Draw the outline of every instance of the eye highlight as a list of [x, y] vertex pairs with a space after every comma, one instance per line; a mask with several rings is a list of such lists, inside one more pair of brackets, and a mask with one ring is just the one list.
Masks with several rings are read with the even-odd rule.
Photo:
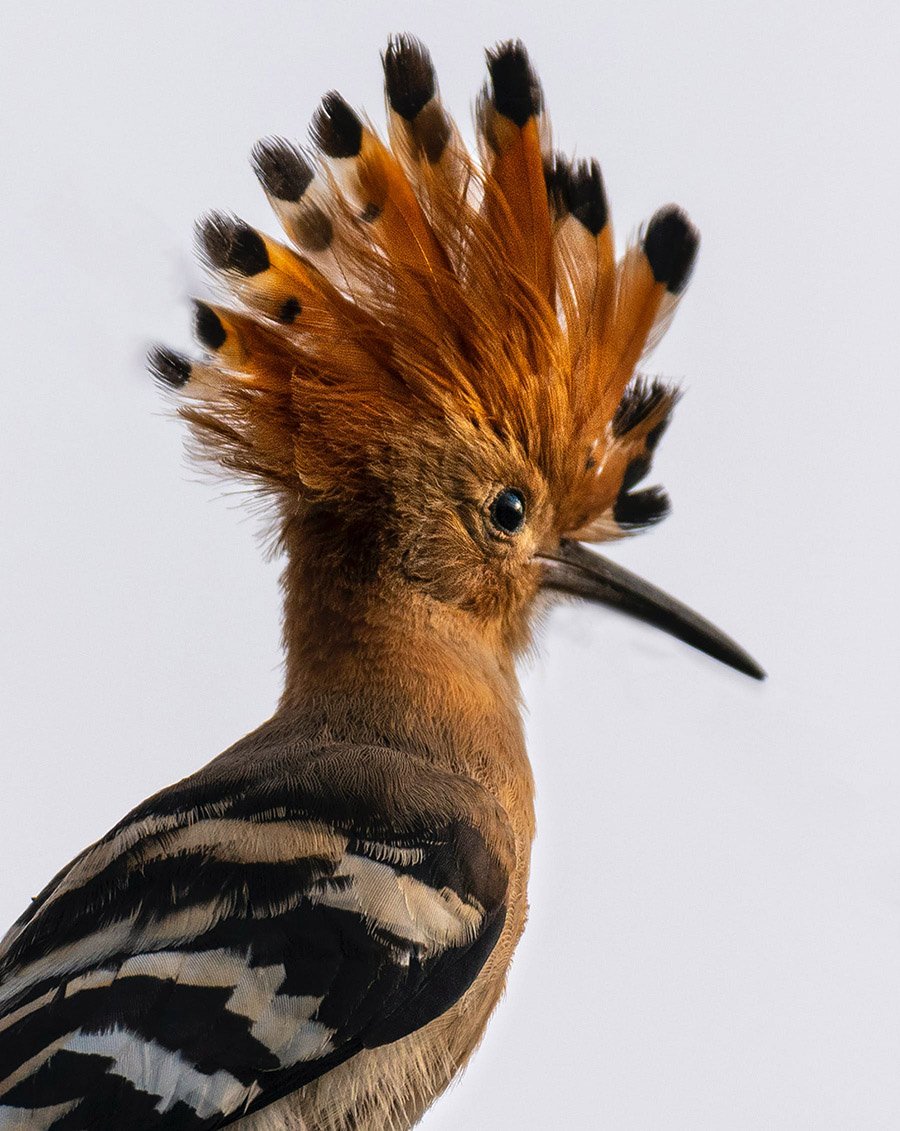
[[526, 512], [525, 501], [521, 492], [513, 488], [504, 488], [494, 499], [489, 510], [489, 517], [495, 528], [505, 534], [515, 534], [521, 529], [525, 522]]

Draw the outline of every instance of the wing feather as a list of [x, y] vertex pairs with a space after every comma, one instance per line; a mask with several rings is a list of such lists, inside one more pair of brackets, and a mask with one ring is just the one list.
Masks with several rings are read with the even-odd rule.
[[303, 774], [236, 782], [220, 771], [202, 774], [151, 799], [58, 877], [10, 933], [0, 949], [0, 1112], [4, 1126], [156, 1129], [221, 1127], [289, 1093], [361, 1050], [405, 1035], [449, 1009], [477, 976], [502, 926], [509, 858], [502, 812], [476, 784], [420, 766], [420, 796], [443, 799], [437, 807], [415, 808], [415, 765], [408, 755], [347, 749], [339, 756], [310, 760]]

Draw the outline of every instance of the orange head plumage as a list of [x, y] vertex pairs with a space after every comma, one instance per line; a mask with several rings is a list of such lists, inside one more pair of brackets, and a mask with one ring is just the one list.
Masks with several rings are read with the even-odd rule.
[[229, 216], [213, 214], [198, 229], [202, 254], [227, 295], [222, 305], [197, 302], [195, 329], [205, 357], [195, 362], [160, 347], [150, 357], [155, 374], [183, 397], [180, 410], [206, 454], [275, 494], [287, 524], [324, 514], [349, 560], [364, 542], [375, 573], [389, 573], [444, 603], [495, 625], [517, 646], [526, 639], [527, 610], [542, 584], [621, 604], [745, 669], [753, 662], [705, 623], [647, 587], [639, 593], [632, 578], [576, 544], [614, 539], [657, 522], [667, 512], [667, 497], [656, 487], [640, 487], [676, 399], [673, 388], [635, 375], [636, 366], [664, 331], [690, 275], [698, 244], [698, 233], [678, 207], [663, 207], [617, 261], [600, 166], [552, 153], [541, 88], [521, 43], [507, 43], [488, 53], [489, 78], [476, 108], [479, 159], [472, 158], [440, 99], [430, 57], [416, 39], [392, 38], [385, 53], [388, 143], [336, 93], [327, 94], [313, 120], [310, 153], [280, 139], [262, 141], [253, 153], [256, 171], [288, 240], [282, 244]]

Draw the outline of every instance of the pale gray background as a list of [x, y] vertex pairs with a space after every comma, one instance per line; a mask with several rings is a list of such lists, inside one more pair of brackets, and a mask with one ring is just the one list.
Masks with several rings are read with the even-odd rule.
[[254, 139], [273, 132], [302, 137], [320, 94], [333, 86], [381, 120], [380, 51], [390, 30], [415, 31], [432, 47], [446, 100], [470, 132], [469, 108], [483, 73], [483, 46], [521, 35], [541, 73], [561, 147], [601, 157], [620, 236], [671, 198], [687, 206], [705, 236], [693, 287], [651, 368], [686, 380], [688, 391], [656, 464], [676, 509], [664, 527], [614, 551], [618, 558], [697, 606], [753, 650], [772, 673], [762, 688], [646, 629], [600, 610], [565, 608], [554, 614], [524, 680], [540, 804], [530, 919], [506, 998], [468, 1075], [425, 1120], [426, 1128], [892, 1128], [900, 1125], [900, 761], [897, 740], [897, 541], [898, 19], [894, 2], [519, 4], [515, 3], [7, 3], [2, 10], [2, 412], [2, 783], [0, 802], [0, 919], [8, 923], [57, 868], [150, 792], [188, 773], [270, 714], [279, 689], [277, 565], [263, 563], [241, 500], [185, 466], [181, 435], [140, 366], [148, 339], [189, 344], [187, 297], [202, 285], [190, 251], [194, 217], [214, 205], [275, 228], [246, 159]]

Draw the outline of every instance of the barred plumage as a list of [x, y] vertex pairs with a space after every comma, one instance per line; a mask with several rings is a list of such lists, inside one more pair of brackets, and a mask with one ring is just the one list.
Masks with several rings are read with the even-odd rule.
[[235, 780], [229, 769], [240, 749], [144, 804], [58, 876], [7, 935], [0, 960], [0, 1120], [15, 1122], [34, 1106], [28, 1127], [41, 1125], [38, 1109], [53, 1109], [52, 1127], [101, 1127], [113, 1112], [116, 1127], [224, 1127], [280, 1098], [367, 1047], [398, 1040], [448, 1009], [477, 975], [503, 927], [512, 851], [506, 817], [484, 789], [384, 748], [309, 750], [299, 771], [289, 776], [267, 764], [267, 749], [258, 736], [250, 747], [258, 772]]
[[210, 213], [197, 228], [201, 253], [223, 296], [193, 307], [200, 361], [159, 346], [150, 363], [208, 456], [259, 484], [274, 500], [285, 569], [286, 692], [273, 719], [191, 777], [151, 798], [57, 875], [0, 945], [0, 1127], [25, 1129], [302, 1128], [306, 1131], [400, 1131], [411, 1126], [472, 1055], [504, 986], [511, 955], [524, 927], [534, 810], [515, 671], [539, 592], [562, 590], [627, 609], [753, 676], [763, 673], [735, 643], [675, 601], [576, 544], [619, 537], [662, 518], [668, 502], [658, 488], [640, 488], [676, 400], [674, 389], [635, 376], [635, 365], [664, 330], [690, 274], [698, 237], [680, 209], [664, 208], [617, 263], [601, 169], [552, 154], [543, 92], [522, 44], [509, 42], [488, 53], [489, 80], [476, 109], [481, 165], [468, 153], [442, 103], [428, 52], [412, 38], [396, 37], [384, 53], [390, 145], [336, 93], [327, 94], [313, 121], [315, 156], [280, 138], [258, 144], [254, 167], [290, 243], [279, 242], [225, 213]]

